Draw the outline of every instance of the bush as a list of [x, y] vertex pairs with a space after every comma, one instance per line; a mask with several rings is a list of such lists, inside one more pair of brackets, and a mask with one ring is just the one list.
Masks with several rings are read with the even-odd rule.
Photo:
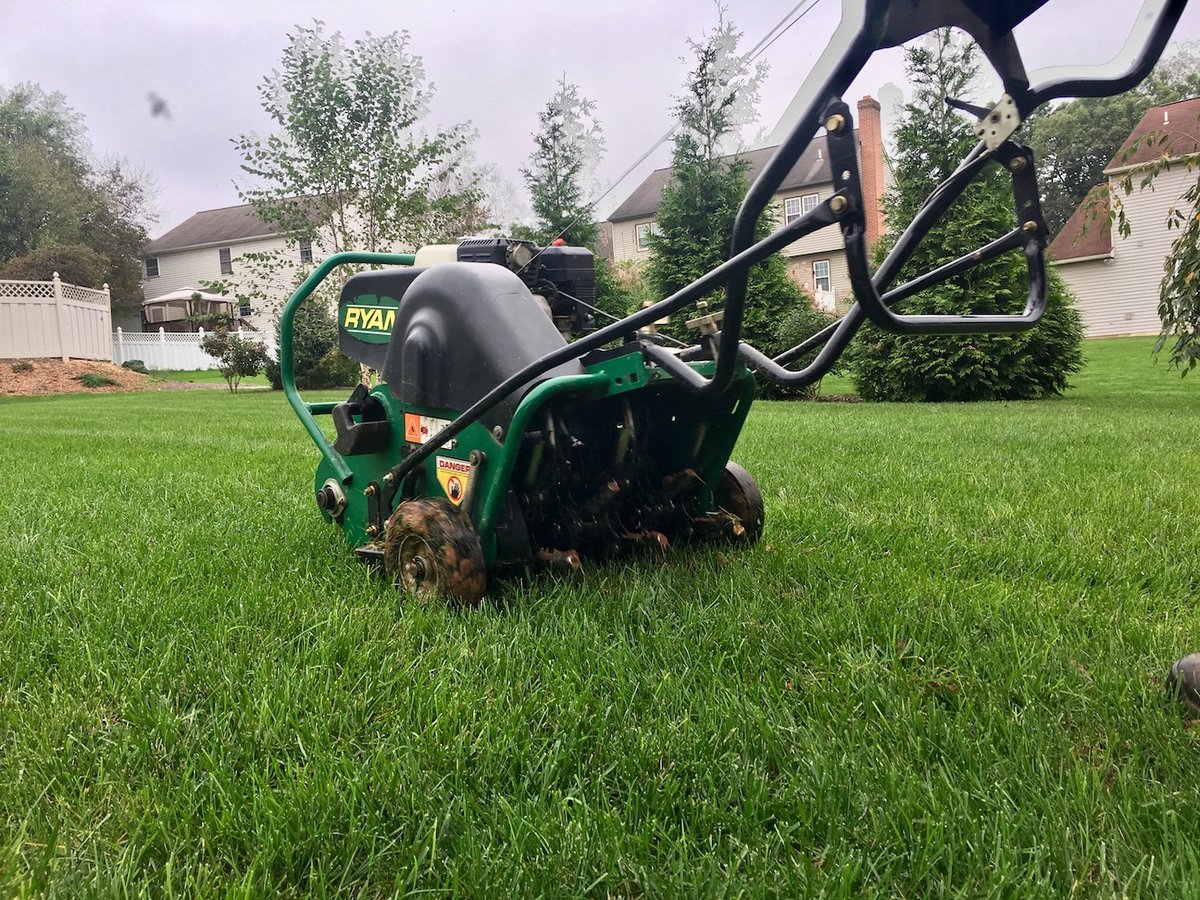
[[57, 270], [62, 281], [98, 289], [104, 281], [109, 262], [91, 247], [79, 244], [67, 245], [48, 243], [25, 255], [9, 260], [0, 270], [0, 279], [50, 281]]
[[75, 379], [88, 388], [96, 388], [117, 385], [117, 381], [105, 375], [97, 373], [85, 373], [75, 376]]
[[[1062, 279], [1050, 268], [1048, 306], [1040, 323], [1029, 331], [1011, 334], [945, 336], [899, 335], [864, 326], [849, 352], [852, 373], [858, 393], [866, 400], [920, 402], [1036, 399], [1063, 393], [1070, 375], [1082, 369], [1082, 324]], [[1024, 261], [1016, 258], [1004, 288], [984, 301], [969, 299], [971, 292], [961, 290], [952, 282], [928, 292], [930, 296], [913, 298], [903, 311], [964, 313], [974, 306], [977, 312], [1016, 313], [1024, 307], [1027, 290]], [[987, 277], [983, 284], [996, 285], [995, 277]]]
[[224, 328], [205, 335], [200, 342], [200, 349], [218, 361], [218, 370], [225, 379], [231, 392], [236, 392], [242, 378], [252, 376], [261, 372], [270, 358], [264, 343], [229, 334]]
[[[337, 348], [337, 322], [326, 303], [318, 297], [312, 297], [298, 306], [293, 321], [293, 368], [297, 388], [303, 389], [319, 389], [357, 384], [361, 377], [361, 370], [358, 363], [342, 355]], [[265, 371], [272, 388], [279, 390], [283, 387], [279, 362], [271, 359], [266, 365]], [[282, 347], [282, 334], [278, 323], [276, 327], [277, 345]]]
[[34, 367], [32, 363], [27, 361], [17, 361], [11, 365], [12, 371], [18, 374], [33, 371]]
[[131, 359], [122, 363], [122, 367], [138, 373], [148, 375], [149, 371], [145, 365], [144, 361], [135, 359]]
[[[834, 317], [814, 307], [810, 299], [801, 290], [799, 298], [774, 330], [774, 336], [762, 350], [769, 355], [775, 356], [797, 345], [835, 321]], [[814, 399], [819, 389], [819, 381], [807, 387], [782, 386], [760, 379], [759, 384], [759, 396], [765, 399]], [[820, 348], [818, 348], [787, 364], [787, 368], [798, 371], [813, 360]]]

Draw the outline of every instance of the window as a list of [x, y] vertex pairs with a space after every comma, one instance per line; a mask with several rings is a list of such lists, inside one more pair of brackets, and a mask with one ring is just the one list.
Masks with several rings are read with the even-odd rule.
[[636, 226], [636, 231], [637, 249], [644, 250], [650, 249], [650, 235], [660, 233], [657, 223], [643, 223]]
[[243, 302], [239, 305], [238, 316], [242, 318], [247, 318], [251, 316], [253, 311], [249, 302]]
[[146, 277], [159, 277], [159, 268], [158, 259], [155, 257], [145, 259], [145, 273]]
[[813, 282], [815, 291], [831, 292], [830, 264], [828, 260], [813, 261]]
[[306, 263], [311, 264], [313, 260], [312, 245], [310, 240], [299, 240], [299, 258], [301, 263]]
[[785, 225], [814, 209], [819, 204], [819, 195], [814, 193], [798, 197], [786, 198], [784, 202], [785, 210]]
[[223, 275], [233, 274], [231, 258], [231, 248], [220, 248], [219, 253], [220, 273]]

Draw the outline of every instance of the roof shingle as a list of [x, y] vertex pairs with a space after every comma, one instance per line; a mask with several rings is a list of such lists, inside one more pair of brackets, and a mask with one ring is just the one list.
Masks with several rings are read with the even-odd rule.
[[[608, 218], [613, 222], [655, 215], [660, 203], [663, 190], [673, 173], [671, 166], [653, 171]], [[832, 181], [833, 175], [823, 142], [812, 141], [780, 185], [779, 191]], [[752, 184], [779, 147], [772, 146], [733, 155], [749, 163], [747, 175]]]
[[[1152, 162], [1167, 153], [1172, 157], [1179, 157], [1200, 152], [1200, 126], [1200, 96], [1148, 109], [1106, 168], [1106, 172]], [[1151, 143], [1145, 139], [1151, 134], [1156, 135]], [[1130, 152], [1136, 142], [1138, 146]]]

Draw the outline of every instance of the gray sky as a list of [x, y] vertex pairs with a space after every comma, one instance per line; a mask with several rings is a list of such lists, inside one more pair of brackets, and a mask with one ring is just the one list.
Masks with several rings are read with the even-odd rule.
[[[538, 111], [563, 73], [594, 101], [607, 136], [609, 150], [598, 174], [605, 184], [634, 162], [669, 126], [670, 96], [683, 85], [685, 41], [715, 24], [715, 6], [704, 0], [504, 3], [480, 0], [344, 0], [334, 3], [299, 0], [159, 0], [150, 4], [107, 0], [0, 0], [0, 85], [31, 81], [64, 94], [69, 105], [83, 115], [96, 153], [123, 156], [152, 175], [158, 187], [159, 221], [149, 229], [155, 237], [198, 210], [237, 204], [238, 158], [229, 139], [242, 132], [270, 130], [256, 90], [265, 74], [277, 65], [289, 29], [319, 18], [348, 39], [406, 29], [436, 88], [430, 123], [470, 120], [479, 131], [478, 161], [495, 163], [519, 192]], [[1056, 62], [1098, 62], [1118, 50], [1137, 4], [1131, 0], [1053, 0], [1019, 33], [1031, 68]], [[762, 95], [759, 127], [773, 127], [841, 17], [841, 0], [818, 0], [814, 9], [763, 54], [772, 69]], [[752, 48], [797, 1], [728, 0], [730, 18], [744, 33], [742, 50]], [[846, 97], [850, 102], [904, 78], [898, 50], [875, 59]], [[649, 169], [668, 163], [665, 146], [598, 209], [605, 214], [631, 191]], [[1200, 39], [1200, 2], [1185, 12], [1175, 39]], [[150, 92], [166, 100], [171, 118], [150, 116]]]

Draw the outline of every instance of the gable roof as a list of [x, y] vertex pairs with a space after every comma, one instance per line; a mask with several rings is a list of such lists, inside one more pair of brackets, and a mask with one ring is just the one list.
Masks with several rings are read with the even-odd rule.
[[[1151, 107], [1146, 112], [1122, 145], [1104, 171], [1108, 174], [1151, 162], [1161, 158], [1166, 151], [1173, 158], [1200, 152], [1200, 126], [1200, 96], [1168, 104]], [[1155, 135], [1152, 143], [1145, 140], [1151, 134]], [[1136, 142], [1137, 149], [1129, 152]]]
[[[673, 171], [672, 166], [653, 171], [608, 218], [612, 222], [655, 215], [660, 204], [663, 190], [670, 178]], [[778, 192], [826, 182], [832, 182], [833, 175], [824, 143], [813, 140], [781, 183]], [[775, 145], [732, 155], [724, 159], [742, 159], [749, 163], [747, 175], [752, 184], [779, 147]], [[858, 140], [858, 129], [855, 129], [855, 146]]]
[[1107, 184], [1100, 184], [1092, 188], [1048, 247], [1047, 253], [1054, 261], [1063, 262], [1079, 259], [1110, 255], [1112, 251], [1112, 229], [1108, 219], [1111, 195]]
[[159, 253], [189, 248], [232, 243], [258, 237], [268, 237], [280, 233], [278, 228], [265, 223], [254, 209], [248, 204], [198, 212], [147, 245], [145, 249], [146, 254], [152, 256]]

